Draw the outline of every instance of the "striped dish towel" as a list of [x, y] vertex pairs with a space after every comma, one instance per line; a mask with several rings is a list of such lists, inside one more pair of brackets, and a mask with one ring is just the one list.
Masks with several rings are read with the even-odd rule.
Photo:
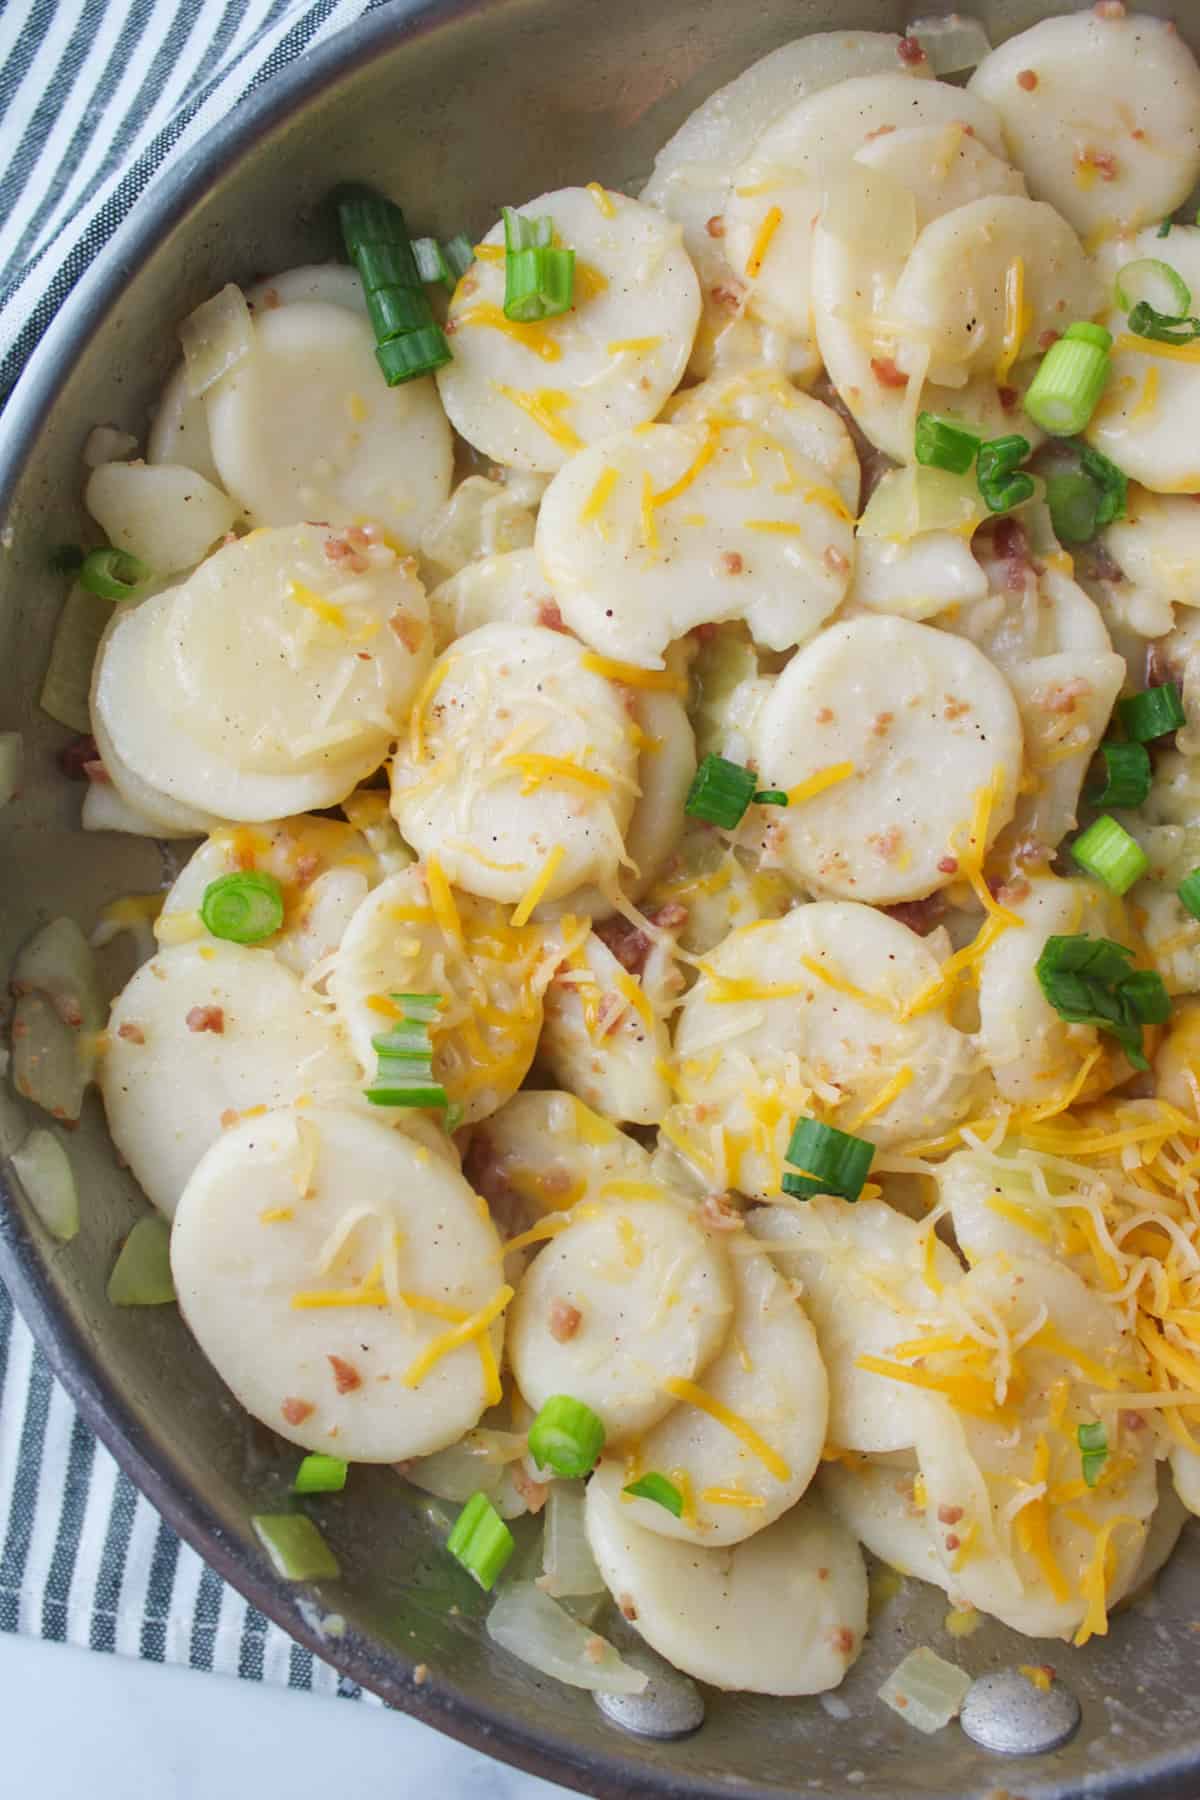
[[[273, 72], [385, 0], [0, 0], [0, 311], [0, 401], [8, 392], [58, 307], [120, 221], [157, 175]], [[265, 1619], [183, 1546], [81, 1422], [0, 1286], [0, 1630], [357, 1698], [362, 1692]]]

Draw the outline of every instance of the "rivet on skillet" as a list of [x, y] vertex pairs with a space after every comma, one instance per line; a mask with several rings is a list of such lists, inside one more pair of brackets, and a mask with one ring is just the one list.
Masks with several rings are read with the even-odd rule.
[[1044, 1692], [1018, 1670], [1005, 1670], [978, 1678], [968, 1692], [959, 1720], [963, 1731], [982, 1748], [998, 1753], [1017, 1755], [1044, 1754], [1063, 1746], [1078, 1728], [1081, 1716], [1080, 1703], [1071, 1691], [1055, 1679]]

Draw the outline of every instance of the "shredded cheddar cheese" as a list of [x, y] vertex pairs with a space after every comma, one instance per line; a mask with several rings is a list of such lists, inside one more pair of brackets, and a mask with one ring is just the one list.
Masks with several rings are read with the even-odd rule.
[[787, 790], [789, 808], [800, 805], [824, 792], [829, 788], [854, 775], [856, 766], [853, 762], [847, 761], [828, 766], [816, 772], [804, 781]]
[[503, 1312], [513, 1297], [515, 1290], [504, 1284], [483, 1308], [450, 1329], [432, 1339], [400, 1378], [406, 1387], [415, 1388], [421, 1383], [441, 1359], [484, 1333]]
[[598, 183], [594, 181], [586, 184], [585, 189], [604, 218], [611, 219], [616, 216], [616, 209], [608, 192]]
[[664, 1389], [676, 1399], [704, 1412], [728, 1430], [754, 1454], [777, 1480], [785, 1482], [790, 1479], [791, 1471], [784, 1459], [759, 1435], [749, 1423], [719, 1400], [694, 1383], [681, 1377], [670, 1377], [663, 1383]]
[[745, 267], [746, 276], [752, 280], [758, 277], [772, 241], [783, 219], [782, 209], [777, 205], [772, 205], [765, 215], [756, 233]]
[[571, 403], [571, 395], [563, 390], [543, 389], [527, 392], [502, 383], [494, 383], [496, 390], [523, 412], [562, 449], [573, 452], [583, 448], [583, 442], [563, 416]]
[[313, 614], [324, 623], [342, 631], [347, 630], [347, 617], [343, 608], [324, 599], [304, 583], [289, 579], [285, 588], [286, 598]]
[[478, 302], [456, 315], [456, 328], [475, 327], [495, 330], [547, 362], [555, 362], [561, 359], [562, 347], [551, 328], [555, 321], [518, 322], [508, 319], [500, 306], [490, 302]]
[[626, 663], [589, 651], [582, 658], [583, 667], [604, 678], [624, 685], [649, 691], [673, 693], [683, 697], [687, 691], [686, 681], [667, 670], [654, 670]]
[[534, 910], [547, 891], [565, 855], [565, 848], [558, 844], [550, 851], [541, 868], [514, 909], [509, 922], [513, 927], [521, 927], [527, 924]]

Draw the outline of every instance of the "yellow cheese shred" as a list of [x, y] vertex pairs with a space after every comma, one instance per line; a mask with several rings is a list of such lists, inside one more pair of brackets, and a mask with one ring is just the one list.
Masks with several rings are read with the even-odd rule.
[[972, 1374], [956, 1375], [939, 1375], [923, 1369], [910, 1368], [872, 1355], [862, 1355], [856, 1359], [856, 1368], [899, 1382], [941, 1394], [959, 1410], [972, 1416], [998, 1421], [1005, 1415], [996, 1404], [991, 1384]]
[[663, 341], [662, 336], [648, 336], [637, 338], [631, 338], [611, 341], [606, 347], [608, 355], [618, 355], [624, 353], [640, 354], [649, 352], [659, 347]]
[[753, 280], [758, 276], [772, 241], [783, 219], [782, 209], [776, 204], [769, 208], [762, 221], [755, 236], [745, 267], [745, 272], [748, 278]]
[[1151, 357], [1188, 363], [1200, 363], [1200, 343], [1174, 344], [1149, 339], [1127, 333], [1118, 335], [1113, 346], [1113, 353], [1134, 352]]
[[583, 442], [562, 415], [571, 404], [571, 395], [561, 390], [545, 389], [526, 391], [501, 383], [495, 383], [496, 390], [521, 410], [561, 448], [570, 451], [583, 449]]
[[787, 1463], [754, 1429], [748, 1422], [693, 1382], [680, 1377], [670, 1377], [663, 1384], [664, 1388], [672, 1397], [705, 1413], [732, 1433], [757, 1457], [777, 1480], [784, 1482], [790, 1480], [791, 1472]]
[[1025, 269], [1023, 257], [1017, 256], [1012, 259], [1006, 270], [1004, 286], [1004, 316], [1002, 348], [995, 366], [995, 378], [997, 385], [1004, 385], [1018, 357], [1023, 339], [1029, 327], [1030, 315], [1025, 303]]
[[484, 1307], [446, 1332], [440, 1334], [431, 1340], [401, 1377], [405, 1387], [416, 1388], [440, 1359], [478, 1337], [501, 1315], [514, 1296], [514, 1289], [504, 1284]]
[[424, 715], [435, 694], [447, 675], [454, 659], [448, 658], [440, 661], [431, 669], [415, 700], [410, 723], [410, 749], [412, 760], [416, 763], [423, 761], [425, 755], [424, 734]]
[[611, 782], [602, 774], [585, 768], [569, 759], [529, 752], [503, 757], [503, 766], [511, 767], [523, 776], [521, 794], [528, 794], [543, 784], [557, 780], [570, 782], [593, 791], [603, 793], [611, 791]]
[[456, 315], [456, 328], [477, 327], [495, 330], [533, 353], [547, 363], [561, 360], [562, 349], [548, 322], [540, 321], [525, 323], [508, 319], [500, 306], [490, 302], [478, 302]]
[[735, 1507], [750, 1511], [762, 1509], [766, 1503], [764, 1497], [743, 1492], [739, 1489], [718, 1486], [702, 1490], [700, 1497], [703, 1502], [709, 1505]]
[[[1094, 1636], [1108, 1635], [1107, 1592], [1112, 1574], [1111, 1563], [1113, 1555], [1111, 1541], [1113, 1534], [1122, 1525], [1138, 1526], [1139, 1522], [1130, 1515], [1117, 1515], [1104, 1523], [1096, 1532], [1093, 1554], [1081, 1579], [1081, 1586], [1088, 1608], [1072, 1643], [1081, 1648]], [[1071, 1513], [1073, 1520], [1094, 1529], [1084, 1515]]]
[[602, 677], [625, 685], [650, 691], [673, 693], [683, 697], [687, 691], [686, 680], [668, 671], [643, 668], [588, 651], [582, 659], [583, 667]]
[[705, 440], [691, 463], [676, 480], [666, 488], [653, 494], [652, 505], [657, 509], [677, 498], [688, 489], [711, 460], [716, 452], [719, 438], [719, 429], [709, 422]]
[[825, 767], [787, 791], [788, 807], [800, 805], [855, 774], [855, 763], [847, 761]]
[[461, 947], [463, 943], [463, 928], [450, 885], [437, 857], [430, 854], [426, 861], [425, 868], [426, 883], [434, 918], [444, 937], [454, 946]]
[[610, 465], [603, 470], [593, 487], [586, 502], [579, 515], [579, 523], [584, 524], [592, 523], [598, 526], [606, 506], [619, 479], [619, 472], [616, 467]]
[[857, 1131], [864, 1123], [880, 1114], [904, 1091], [909, 1087], [916, 1076], [910, 1065], [903, 1065], [864, 1108], [845, 1122], [845, 1129], [852, 1132]]
[[551, 850], [541, 868], [514, 909], [510, 919], [511, 926], [521, 927], [527, 924], [534, 910], [550, 885], [565, 855], [565, 846], [557, 845]]
[[585, 189], [604, 218], [609, 219], [615, 217], [616, 209], [609, 194], [598, 182], [593, 181], [586, 184]]
[[343, 608], [324, 599], [305, 584], [290, 579], [286, 585], [285, 592], [288, 599], [310, 612], [327, 624], [344, 631], [347, 626], [346, 614]]

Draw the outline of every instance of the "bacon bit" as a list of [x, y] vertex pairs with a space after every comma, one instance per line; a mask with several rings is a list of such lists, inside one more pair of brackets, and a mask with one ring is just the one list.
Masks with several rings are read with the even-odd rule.
[[848, 572], [850, 566], [848, 558], [833, 545], [827, 546], [823, 554], [823, 561], [827, 569], [832, 573], [840, 575]]
[[944, 894], [940, 891], [916, 900], [897, 903], [880, 909], [888, 915], [907, 927], [919, 936], [926, 936], [937, 926], [947, 909]]
[[1160, 686], [1174, 677], [1175, 671], [1166, 653], [1161, 644], [1154, 642], [1148, 646], [1146, 656], [1146, 686]]
[[1035, 837], [1030, 837], [1019, 842], [1012, 852], [1013, 860], [1023, 867], [1032, 867], [1049, 862], [1053, 849]]
[[622, 1615], [628, 1622], [635, 1622], [639, 1616], [636, 1604], [632, 1596], [627, 1593], [622, 1593], [617, 1598], [617, 1602]]
[[956, 1524], [963, 1518], [964, 1508], [955, 1506], [943, 1505], [938, 1508], [937, 1517], [940, 1523], [950, 1525]]
[[279, 308], [281, 304], [281, 298], [276, 288], [272, 286], [266, 289], [261, 297], [261, 303], [266, 310], [273, 310]]
[[239, 1115], [237, 1109], [231, 1108], [226, 1108], [221, 1113], [219, 1122], [223, 1129], [229, 1129], [238, 1123]]
[[699, 1210], [702, 1224], [706, 1230], [721, 1233], [733, 1232], [744, 1229], [745, 1221], [743, 1214], [731, 1204], [726, 1194], [710, 1194], [705, 1196]]
[[1018, 390], [1009, 385], [1004, 385], [997, 388], [997, 396], [1002, 409], [1007, 412], [1011, 412], [1016, 407], [1019, 397]]
[[103, 762], [97, 758], [83, 764], [83, 772], [89, 783], [98, 784], [111, 783], [111, 778]]
[[315, 1411], [315, 1405], [303, 1399], [292, 1397], [288, 1397], [283, 1400], [280, 1411], [283, 1418], [289, 1425], [298, 1426], [310, 1417]]
[[866, 135], [865, 142], [870, 142], [875, 140], [880, 137], [894, 132], [896, 128], [893, 124], [883, 124], [874, 129]]
[[870, 361], [871, 370], [880, 385], [892, 389], [902, 389], [907, 387], [909, 380], [908, 374], [899, 369], [892, 357], [872, 357]]
[[1016, 905], [1028, 898], [1031, 891], [1031, 885], [1024, 876], [1015, 876], [999, 884], [993, 896], [1003, 905]]
[[944, 1541], [946, 1549], [950, 1551], [957, 1550], [960, 1546], [961, 1541], [957, 1534], [951, 1532], [947, 1534]]
[[326, 540], [323, 547], [326, 558], [337, 567], [345, 567], [355, 574], [366, 573], [370, 567], [369, 560], [363, 555], [361, 547], [351, 544], [349, 530], [344, 535], [331, 537]]
[[1033, 571], [1033, 564], [1029, 552], [1028, 542], [1023, 527], [1013, 518], [1005, 518], [997, 521], [993, 529], [993, 542], [996, 554], [1005, 563], [1005, 586], [1009, 592], [1023, 593], [1028, 575]]
[[546, 629], [562, 633], [566, 632], [567, 628], [559, 607], [556, 601], [551, 598], [540, 601], [536, 618], [538, 625]]
[[833, 721], [835, 716], [833, 710], [826, 706], [819, 708], [815, 715], [815, 721], [819, 724], [825, 724]]
[[918, 41], [905, 35], [899, 41], [897, 47], [897, 55], [902, 64], [911, 67], [919, 66], [926, 61], [926, 54]]
[[1059, 339], [1061, 334], [1052, 328], [1047, 328], [1040, 333], [1037, 342], [1038, 349], [1044, 352], [1049, 350]]
[[632, 974], [641, 974], [652, 946], [651, 940], [640, 930], [618, 915], [594, 924], [593, 929], [610, 950], [622, 967]]
[[68, 779], [77, 780], [85, 779], [88, 766], [99, 761], [99, 750], [95, 739], [88, 734], [76, 738], [57, 753], [56, 759], [60, 770]]
[[255, 851], [251, 844], [241, 843], [235, 843], [231, 853], [233, 868], [241, 870], [253, 870], [256, 866]]
[[332, 1367], [337, 1393], [343, 1394], [353, 1391], [362, 1386], [362, 1377], [358, 1370], [346, 1360], [334, 1354], [327, 1354], [327, 1360]]
[[605, 1640], [596, 1634], [591, 1634], [585, 1641], [583, 1653], [586, 1658], [594, 1664], [599, 1664], [603, 1659], [606, 1647]]
[[315, 852], [307, 852], [298, 857], [295, 869], [295, 880], [298, 886], [305, 887], [311, 884], [323, 867], [323, 858]]
[[600, 1039], [607, 1037], [616, 1029], [628, 1009], [628, 1003], [621, 995], [611, 992], [604, 995], [597, 1010], [597, 1034]]
[[145, 1034], [141, 1026], [131, 1021], [125, 1021], [118, 1027], [117, 1035], [120, 1039], [141, 1045], [145, 1043]]
[[706, 221], [706, 231], [709, 236], [715, 239], [723, 238], [725, 234], [725, 229], [722, 217], [716, 214]]
[[1094, 10], [1095, 16], [1101, 20], [1114, 21], [1125, 17], [1126, 9], [1121, 0], [1097, 0]]
[[1106, 546], [1098, 540], [1087, 547], [1083, 553], [1085, 565], [1095, 579], [1110, 582], [1118, 582], [1124, 579], [1123, 571]]
[[939, 859], [937, 866], [939, 872], [949, 875], [958, 873], [959, 863], [956, 857], [948, 855]]
[[389, 617], [388, 624], [393, 634], [411, 654], [415, 654], [422, 644], [425, 634], [425, 625], [420, 621], [412, 618], [397, 610]]
[[520, 1462], [516, 1462], [510, 1465], [511, 1480], [514, 1487], [526, 1504], [531, 1515], [539, 1513], [545, 1505], [549, 1490], [549, 1485], [535, 1480], [529, 1476]]
[[1076, 710], [1077, 702], [1091, 695], [1093, 686], [1085, 678], [1077, 677], [1062, 683], [1056, 684], [1044, 692], [1044, 696], [1039, 696], [1040, 703], [1045, 711], [1054, 715], [1067, 715]]
[[971, 710], [971, 703], [948, 695], [943, 710], [943, 717], [950, 721], [954, 721], [968, 714]]
[[882, 832], [868, 835], [867, 842], [875, 846], [877, 852], [884, 860], [893, 861], [900, 854], [903, 843], [903, 834], [899, 827], [892, 826]]
[[845, 1626], [833, 1627], [829, 1635], [829, 1640], [835, 1650], [845, 1656], [849, 1656], [853, 1651], [855, 1644], [855, 1634], [851, 1628]]
[[224, 1033], [224, 1010], [220, 1006], [193, 1006], [187, 1013], [185, 1022], [189, 1031], [195, 1033], [210, 1031], [218, 1035]]
[[1119, 1415], [1119, 1421], [1122, 1427], [1133, 1432], [1140, 1432], [1146, 1428], [1146, 1420], [1140, 1413], [1123, 1411]]
[[894, 719], [894, 714], [889, 711], [884, 711], [876, 715], [871, 727], [872, 734], [881, 737], [885, 736]]
[[721, 554], [720, 562], [726, 573], [733, 575], [741, 574], [744, 568], [744, 562], [742, 557], [739, 553], [727, 551]]
[[741, 295], [739, 291], [727, 285], [714, 286], [710, 291], [711, 298], [714, 304], [735, 311], [741, 304]]
[[575, 1335], [582, 1321], [582, 1314], [579, 1308], [561, 1298], [555, 1298], [551, 1303], [549, 1319], [550, 1332], [555, 1341], [562, 1343], [570, 1341]]
[[1111, 152], [1100, 151], [1090, 147], [1075, 154], [1076, 166], [1093, 168], [1104, 182], [1110, 182], [1117, 178], [1118, 166], [1116, 158]]
[[1038, 85], [1038, 76], [1034, 70], [1027, 68], [1019, 71], [1016, 78], [1018, 86], [1028, 92], [1034, 91]]

